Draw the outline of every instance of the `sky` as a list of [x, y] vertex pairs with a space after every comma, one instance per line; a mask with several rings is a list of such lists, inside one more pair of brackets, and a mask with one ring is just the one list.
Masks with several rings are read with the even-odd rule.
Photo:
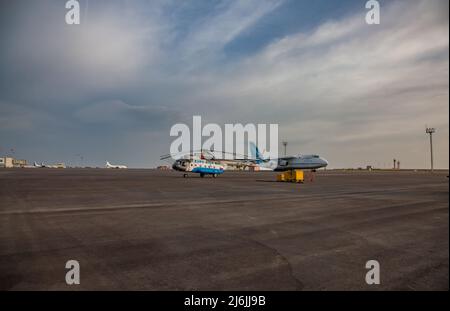
[[425, 126], [437, 128], [433, 137], [435, 168], [449, 168], [449, 9], [447, 0], [380, 0], [380, 25], [367, 25], [365, 1], [297, 0], [198, 1], [80, 0], [81, 25], [65, 24], [65, 0], [0, 0], [0, 154], [46, 163], [64, 162], [68, 165], [103, 166], [106, 160], [134, 167], [154, 167], [161, 164], [160, 155], [167, 154], [174, 137], [170, 137], [170, 128], [177, 123], [192, 124], [192, 115], [201, 115], [203, 123], [279, 123], [279, 141], [287, 140], [289, 154], [318, 154], [327, 159], [331, 168], [361, 167], [370, 166], [391, 168], [394, 158], [400, 160], [402, 168], [429, 168], [429, 144]]

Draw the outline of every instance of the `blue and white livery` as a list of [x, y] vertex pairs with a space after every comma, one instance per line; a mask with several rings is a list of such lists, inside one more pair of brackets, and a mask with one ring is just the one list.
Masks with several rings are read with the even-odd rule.
[[199, 173], [201, 178], [207, 175], [211, 175], [214, 177], [216, 177], [224, 172], [224, 166], [219, 162], [210, 160], [202, 159], [180, 159], [175, 161], [172, 167], [175, 170], [185, 172], [183, 177], [187, 177], [188, 175], [187, 173]]

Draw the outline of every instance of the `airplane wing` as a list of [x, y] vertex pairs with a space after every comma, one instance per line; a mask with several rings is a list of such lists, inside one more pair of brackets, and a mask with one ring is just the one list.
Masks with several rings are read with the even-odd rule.
[[287, 156], [283, 157], [279, 157], [278, 159], [283, 160], [289, 160], [298, 158], [299, 157], [291, 156]]

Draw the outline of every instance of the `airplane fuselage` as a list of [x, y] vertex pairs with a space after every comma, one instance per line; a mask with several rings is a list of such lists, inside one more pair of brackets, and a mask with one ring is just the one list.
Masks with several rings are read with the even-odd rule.
[[119, 169], [127, 169], [127, 166], [123, 165], [119, 165], [111, 164], [108, 162], [106, 162], [106, 168]]
[[284, 171], [298, 169], [308, 169], [313, 170], [325, 167], [329, 164], [327, 161], [319, 156], [315, 155], [305, 155], [303, 156], [282, 158], [278, 159], [277, 165], [274, 169], [274, 171]]

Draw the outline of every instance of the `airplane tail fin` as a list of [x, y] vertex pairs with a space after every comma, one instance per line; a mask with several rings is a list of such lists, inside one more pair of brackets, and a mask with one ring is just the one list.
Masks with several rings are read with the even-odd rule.
[[255, 144], [256, 143], [250, 142], [250, 151], [253, 158], [256, 159], [256, 163], [260, 163], [264, 160], [261, 155], [258, 148]]

